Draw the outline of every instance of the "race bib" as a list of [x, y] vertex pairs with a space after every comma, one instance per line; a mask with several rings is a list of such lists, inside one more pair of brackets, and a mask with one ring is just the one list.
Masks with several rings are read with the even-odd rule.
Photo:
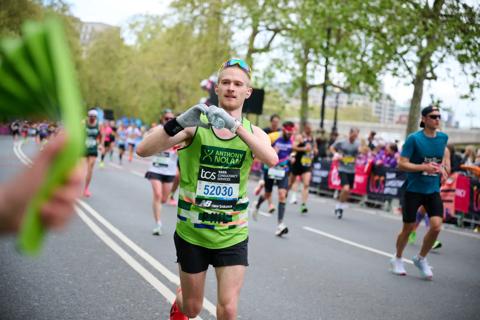
[[197, 183], [195, 204], [200, 207], [214, 209], [232, 209], [236, 204], [239, 198], [240, 178], [240, 169], [220, 169], [201, 166], [199, 171]]
[[97, 146], [97, 142], [96, 138], [88, 136], [87, 135], [86, 143], [86, 147], [89, 148], [93, 148]]
[[311, 166], [312, 162], [312, 157], [309, 155], [303, 155], [301, 158], [300, 163], [301, 161], [302, 166], [309, 167]]
[[169, 165], [170, 161], [170, 153], [166, 152], [163, 152], [158, 155], [154, 156], [153, 161], [153, 166], [156, 167], [165, 167]]
[[354, 162], [355, 161], [355, 157], [351, 156], [345, 156], [340, 160], [345, 164], [350, 164]]
[[268, 169], [268, 176], [270, 179], [277, 180], [282, 180], [285, 176], [286, 173], [284, 168], [278, 167], [273, 167]]

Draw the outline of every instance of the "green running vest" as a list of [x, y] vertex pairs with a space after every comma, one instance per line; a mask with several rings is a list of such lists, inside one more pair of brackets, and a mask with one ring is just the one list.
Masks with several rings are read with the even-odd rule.
[[86, 149], [87, 153], [96, 153], [97, 151], [98, 145], [97, 138], [100, 133], [99, 126], [97, 122], [94, 126], [90, 126], [87, 122], [86, 124]]
[[[180, 171], [180, 184], [176, 232], [181, 238], [190, 243], [212, 249], [218, 249], [230, 247], [248, 238], [248, 209], [247, 187], [250, 170], [253, 160], [252, 152], [246, 143], [238, 136], [228, 139], [222, 139], [216, 136], [213, 129], [198, 127], [190, 145], [183, 148], [178, 151]], [[247, 119], [242, 119], [242, 126], [253, 133], [251, 125]]]

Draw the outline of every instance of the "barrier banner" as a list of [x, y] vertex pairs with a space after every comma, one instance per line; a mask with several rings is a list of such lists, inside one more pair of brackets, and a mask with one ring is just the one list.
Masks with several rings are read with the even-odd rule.
[[353, 193], [357, 194], [362, 196], [367, 194], [368, 178], [369, 178], [372, 167], [372, 161], [368, 161], [367, 164], [356, 164], [355, 167], [355, 171], [354, 186], [352, 192]]
[[385, 183], [386, 169], [382, 166], [375, 166], [373, 169], [371, 174], [369, 178], [367, 192], [368, 198], [373, 200], [384, 201], [385, 199], [384, 193]]
[[331, 165], [331, 168], [328, 177], [328, 185], [329, 189], [336, 190], [340, 190], [341, 188], [341, 181], [338, 170], [339, 165], [338, 164], [338, 160], [334, 160]]
[[470, 189], [470, 213], [480, 215], [480, 180], [473, 178], [472, 180], [471, 178]]
[[456, 183], [455, 192], [455, 210], [464, 213], [469, 213], [470, 195], [470, 179], [464, 175], [458, 174]]
[[319, 187], [320, 189], [327, 190], [329, 189], [329, 184], [328, 182], [329, 178], [329, 174], [332, 163], [332, 160], [322, 159], [319, 161], [317, 161], [313, 163], [312, 172], [312, 176], [311, 185]]
[[449, 217], [455, 217], [455, 188], [456, 186], [458, 173], [455, 173], [448, 177], [448, 178], [443, 184], [440, 189], [440, 194], [443, 204], [444, 211], [443, 216], [444, 221], [448, 220]]
[[402, 187], [406, 180], [406, 173], [402, 171], [399, 171], [395, 168], [385, 168], [385, 183], [383, 192], [386, 199], [397, 198], [403, 196], [402, 191]]

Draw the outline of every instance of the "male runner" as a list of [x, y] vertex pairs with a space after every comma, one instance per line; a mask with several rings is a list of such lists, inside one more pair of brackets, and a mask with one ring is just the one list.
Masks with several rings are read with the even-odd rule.
[[[294, 144], [293, 145], [293, 150], [295, 153], [295, 159], [292, 168], [290, 178], [290, 187], [297, 183], [297, 177], [301, 177], [303, 185], [302, 194], [302, 203], [300, 209], [301, 213], [307, 213], [308, 211], [306, 204], [308, 198], [310, 181], [311, 179], [311, 170], [314, 157], [318, 152], [314, 138], [312, 134], [312, 129], [310, 123], [305, 123], [303, 134], [296, 135]], [[296, 193], [292, 192], [292, 201], [296, 199]]]
[[420, 124], [423, 129], [408, 136], [403, 147], [399, 163], [399, 169], [407, 172], [406, 188], [403, 211], [403, 227], [396, 240], [396, 256], [390, 260], [392, 273], [400, 275], [407, 275], [403, 264], [402, 255], [410, 234], [415, 225], [416, 214], [419, 207], [424, 206], [430, 218], [430, 227], [424, 238], [420, 252], [413, 259], [414, 264], [420, 271], [421, 276], [430, 281], [433, 276], [432, 270], [427, 261], [426, 256], [432, 247], [440, 232], [443, 218], [443, 204], [439, 193], [440, 189], [440, 176], [448, 175], [447, 168], [441, 164], [445, 161], [445, 153], [448, 137], [445, 133], [437, 131], [440, 125], [441, 116], [437, 106], [428, 106], [422, 110], [422, 120]]
[[[270, 118], [270, 126], [268, 127], [263, 128], [264, 132], [268, 134], [270, 136], [272, 143], [277, 139], [281, 131], [280, 124], [280, 120], [281, 122], [280, 116], [276, 114], [272, 114]], [[265, 181], [261, 178], [258, 182], [254, 192], [256, 196], [259, 195], [262, 190], [264, 186]], [[273, 212], [274, 210], [273, 204], [272, 203], [270, 199], [269, 204], [269, 211]], [[262, 164], [262, 170], [266, 170], [266, 169]]]
[[93, 169], [98, 155], [98, 147], [100, 142], [101, 136], [98, 122], [97, 118], [98, 114], [97, 110], [91, 108], [88, 112], [88, 117], [86, 125], [86, 153], [87, 171], [85, 184], [84, 195], [86, 197], [90, 197], [91, 195], [89, 188], [93, 173]]
[[[161, 214], [162, 204], [167, 202], [177, 170], [177, 149], [175, 146], [166, 150], [159, 152], [154, 155], [152, 163], [145, 176], [150, 182], [152, 186], [153, 196], [153, 212], [156, 225], [153, 231], [153, 235], [162, 235], [162, 229]], [[160, 126], [163, 126], [167, 122], [173, 119], [175, 115], [170, 111], [164, 112], [160, 120]]]
[[[248, 214], [247, 183], [253, 156], [273, 167], [278, 160], [266, 134], [259, 128], [250, 124], [247, 119], [242, 119], [241, 111], [246, 98], [250, 97], [252, 90], [250, 83], [250, 69], [244, 61], [239, 59], [231, 59], [224, 63], [219, 72], [219, 81], [215, 88], [221, 108], [203, 105], [196, 105], [161, 127], [157, 127], [137, 146], [137, 153], [141, 156], [149, 156], [183, 142], [187, 145], [178, 151], [180, 168], [180, 189], [178, 208], [178, 220], [174, 238], [177, 252], [181, 286], [171, 310], [170, 319], [177, 320], [197, 317], [202, 308], [207, 266], [213, 264], [216, 273], [218, 293], [217, 306], [217, 320], [236, 319], [239, 295], [248, 261], [247, 256], [248, 228]], [[208, 121], [221, 129], [211, 128], [204, 122], [205, 118], [202, 114], [206, 114]]]
[[360, 143], [358, 140], [359, 129], [355, 128], [351, 128], [350, 130], [348, 139], [335, 142], [334, 144], [330, 146], [330, 150], [335, 158], [339, 160], [339, 166], [338, 170], [340, 177], [342, 188], [339, 196], [339, 200], [335, 208], [334, 212], [338, 219], [341, 219], [343, 215], [343, 211], [347, 206], [346, 202], [348, 201], [350, 190], [353, 189], [355, 172], [355, 160], [360, 148]]
[[288, 180], [290, 156], [292, 152], [292, 145], [291, 137], [295, 129], [294, 123], [287, 121], [283, 123], [282, 131], [282, 135], [273, 142], [272, 146], [277, 153], [279, 160], [275, 167], [267, 169], [264, 176], [265, 184], [265, 190], [264, 195], [260, 196], [256, 203], [251, 216], [256, 220], [257, 218], [259, 208], [265, 199], [271, 199], [271, 195], [275, 181], [278, 188], [278, 215], [277, 220], [278, 222], [275, 234], [277, 236], [281, 236], [288, 233], [288, 227], [283, 223], [285, 211], [289, 179]]

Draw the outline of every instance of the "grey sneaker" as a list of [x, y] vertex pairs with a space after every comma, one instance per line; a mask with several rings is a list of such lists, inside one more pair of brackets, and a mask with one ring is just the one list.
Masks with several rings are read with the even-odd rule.
[[252, 217], [254, 221], [258, 221], [258, 215], [259, 209], [255, 208], [257, 207], [255, 205], [252, 210]]
[[152, 232], [153, 235], [155, 235], [159, 236], [163, 234], [162, 229], [162, 227], [160, 226], [158, 226], [154, 228]]
[[405, 269], [403, 261], [401, 258], [393, 257], [390, 261], [390, 271], [394, 274], [404, 276], [407, 274]]
[[280, 223], [277, 227], [277, 229], [275, 233], [275, 235], [280, 237], [285, 234], [287, 234], [289, 230], [288, 231], [288, 227], [283, 223]]
[[419, 269], [422, 278], [423, 278], [427, 280], [432, 280], [433, 276], [432, 269], [430, 265], [428, 263], [426, 258], [421, 259], [417, 256], [413, 256], [412, 261], [413, 261], [415, 266]]

